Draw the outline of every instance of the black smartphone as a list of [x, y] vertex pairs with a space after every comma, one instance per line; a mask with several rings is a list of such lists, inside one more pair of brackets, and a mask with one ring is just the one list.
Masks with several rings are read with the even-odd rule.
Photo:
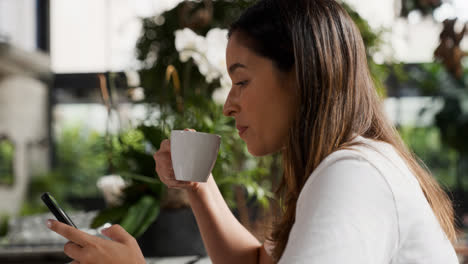
[[52, 213], [53, 213], [57, 220], [61, 222], [69, 225], [73, 227], [77, 228], [70, 218], [58, 204], [54, 197], [47, 192], [41, 195], [42, 200], [46, 205]]

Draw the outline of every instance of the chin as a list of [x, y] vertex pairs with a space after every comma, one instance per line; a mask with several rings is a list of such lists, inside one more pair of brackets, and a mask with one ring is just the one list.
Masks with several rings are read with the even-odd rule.
[[252, 146], [248, 144], [247, 143], [247, 147], [250, 154], [256, 157], [260, 157], [272, 154], [278, 151], [279, 150], [271, 150], [268, 148], [263, 147], [259, 146]]

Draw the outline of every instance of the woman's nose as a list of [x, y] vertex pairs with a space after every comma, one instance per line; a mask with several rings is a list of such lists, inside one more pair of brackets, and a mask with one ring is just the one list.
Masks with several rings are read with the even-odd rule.
[[226, 116], [233, 116], [239, 111], [239, 107], [237, 97], [233, 92], [234, 89], [231, 89], [225, 102], [223, 109], [223, 114]]

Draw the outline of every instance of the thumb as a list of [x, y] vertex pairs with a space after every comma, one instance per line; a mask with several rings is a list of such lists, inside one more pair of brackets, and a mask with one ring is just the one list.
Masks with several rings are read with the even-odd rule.
[[115, 224], [108, 228], [102, 230], [101, 233], [114, 241], [119, 242], [124, 244], [130, 242], [133, 237], [127, 232], [126, 232], [124, 228], [123, 228], [119, 225]]

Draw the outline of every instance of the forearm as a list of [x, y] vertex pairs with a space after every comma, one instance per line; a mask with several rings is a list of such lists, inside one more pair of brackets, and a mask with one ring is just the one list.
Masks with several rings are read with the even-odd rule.
[[244, 227], [240, 223], [234, 216], [225, 202], [212, 176], [210, 176], [208, 182], [194, 192], [190, 191], [188, 193], [191, 207], [195, 216], [208, 254], [214, 264], [223, 263], [236, 263], [251, 264], [258, 263], [258, 256], [261, 245], [259, 241]]

